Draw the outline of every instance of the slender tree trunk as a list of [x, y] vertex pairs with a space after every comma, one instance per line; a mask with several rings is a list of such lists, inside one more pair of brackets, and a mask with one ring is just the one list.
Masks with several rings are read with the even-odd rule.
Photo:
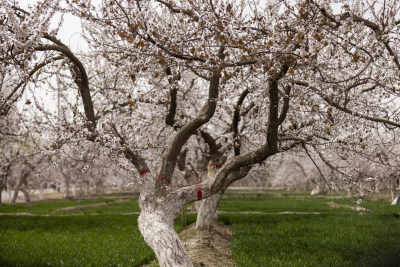
[[193, 265], [186, 252], [183, 244], [178, 235], [174, 229], [174, 216], [165, 212], [160, 210], [144, 211], [142, 210], [138, 219], [138, 223], [139, 229], [145, 241], [155, 253], [161, 267], [191, 267]]
[[196, 227], [197, 229], [206, 230], [211, 230], [212, 224], [217, 221], [218, 221], [218, 214], [217, 212], [220, 200], [222, 199], [224, 192], [219, 192], [211, 197], [204, 200], [201, 203], [200, 209], [199, 209], [196, 222]]
[[44, 194], [43, 182], [40, 186], [39, 190], [40, 196], [40, 200], [44, 200], [45, 199]]
[[65, 197], [66, 199], [70, 199], [70, 177], [67, 175], [64, 176], [65, 180], [64, 178], [65, 182]]
[[[26, 180], [27, 177], [29, 173], [26, 170], [21, 176], [21, 177], [16, 187], [15, 188], [13, 196], [11, 200], [11, 203], [15, 203], [17, 198], [18, 194]], [[25, 197], [28, 195], [24, 191]], [[29, 194], [27, 200], [29, 203], [28, 198], [29, 200]]]
[[26, 201], [27, 202], [31, 202], [29, 194], [29, 192], [26, 187], [26, 186], [23, 187], [22, 188], [21, 186], [20, 191], [22, 191], [25, 197]]
[[0, 205], [2, 202], [2, 192], [5, 187], [2, 183], [0, 186]]
[[86, 181], [85, 186], [85, 190], [87, 195], [91, 195], [90, 192], [90, 182], [88, 181]]
[[381, 191], [381, 179], [378, 179], [376, 183], [375, 184], [375, 191], [376, 193], [380, 193]]
[[79, 198], [82, 197], [83, 193], [83, 183], [81, 180], [79, 186], [80, 186], [79, 189]]
[[12, 197], [10, 202], [14, 204], [16, 201], [18, 195], [19, 189], [17, 186], [14, 191], [14, 193]]
[[7, 181], [7, 199], [8, 203], [11, 203], [11, 196], [12, 192], [11, 187], [12, 189], [11, 182], [9, 181]]
[[[220, 201], [224, 194], [225, 190], [223, 190], [208, 198], [201, 201], [201, 204], [197, 214], [196, 227], [197, 229], [206, 230], [211, 230], [212, 224], [218, 221], [218, 209]], [[232, 173], [232, 178], [239, 179], [243, 178], [247, 173], [246, 171], [242, 174], [238, 173]], [[217, 170], [215, 169], [211, 173], [209, 169], [209, 177], [211, 177], [215, 174]]]
[[7, 185], [7, 176], [5, 175], [1, 177], [0, 180], [0, 205], [2, 202], [2, 193], [5, 188], [8, 188], [6, 187]]
[[353, 197], [353, 193], [354, 191], [352, 182], [351, 181], [348, 185], [347, 189], [348, 197], [351, 197], [349, 198]]
[[396, 188], [396, 178], [393, 174], [391, 177], [390, 175], [390, 179], [391, 187], [390, 185], [391, 190], [392, 200], [394, 200], [395, 199], [397, 195]]

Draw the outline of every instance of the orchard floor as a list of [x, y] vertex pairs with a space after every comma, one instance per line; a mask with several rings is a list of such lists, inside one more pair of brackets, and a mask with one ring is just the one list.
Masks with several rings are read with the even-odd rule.
[[[194, 230], [193, 225], [196, 216], [189, 210], [177, 220], [175, 228], [179, 233], [195, 266], [400, 266], [400, 206], [391, 206], [388, 201], [363, 200], [362, 209], [356, 212], [354, 203], [337, 196], [325, 196], [311, 197], [306, 193], [278, 191], [252, 190], [250, 191], [229, 191], [221, 202], [219, 216], [220, 222], [212, 232]], [[0, 266], [158, 266], [154, 261], [154, 255], [144, 242], [138, 230], [136, 222], [139, 211], [136, 200], [117, 195], [88, 199], [79, 203], [73, 200], [65, 200], [0, 206]]]
[[228, 267], [235, 266], [230, 247], [232, 240], [232, 227], [229, 225], [225, 225], [221, 223], [214, 223], [211, 231], [195, 229], [195, 224], [192, 224], [185, 228], [180, 234], [181, 239], [185, 246], [185, 248], [195, 267], [206, 266], [224, 266]]

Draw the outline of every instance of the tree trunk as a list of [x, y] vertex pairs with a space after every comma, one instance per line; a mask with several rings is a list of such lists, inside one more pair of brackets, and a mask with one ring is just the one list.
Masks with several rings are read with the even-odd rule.
[[21, 187], [21, 189], [20, 189], [23, 193], [25, 197], [26, 201], [26, 202], [30, 202], [30, 198], [29, 193], [26, 187]]
[[25, 186], [20, 189], [22, 192], [23, 193], [24, 193], [26, 203], [27, 202], [31, 202], [31, 198], [29, 196], [29, 190], [28, 192], [26, 184], [25, 182]]
[[65, 180], [64, 178], [65, 182], [65, 197], [66, 199], [70, 199], [70, 179], [68, 175], [66, 175], [64, 176]]
[[90, 182], [88, 181], [86, 181], [85, 186], [85, 190], [87, 195], [91, 195], [90, 192]]
[[316, 188], [313, 191], [312, 189], [311, 195], [318, 195], [323, 194], [327, 192], [326, 189], [325, 183], [321, 181], [319, 181]]
[[8, 177], [4, 176], [0, 178], [0, 205], [2, 202], [2, 194], [3, 190], [7, 188], [6, 185], [7, 187], [7, 180], [6, 178]]
[[196, 227], [197, 229], [206, 230], [211, 230], [211, 227], [214, 222], [218, 221], [218, 214], [217, 212], [220, 200], [221, 200], [224, 193], [225, 192], [219, 192], [211, 197], [206, 199], [202, 201], [200, 208], [198, 212], [196, 223]]
[[23, 174], [20, 180], [17, 185], [14, 189], [14, 193], [11, 200], [11, 203], [15, 203], [18, 196], [18, 194], [23, 183], [23, 178], [25, 174]]
[[5, 187], [4, 185], [0, 185], [0, 205], [2, 202], [2, 192]]
[[138, 223], [139, 229], [145, 241], [155, 253], [161, 267], [171, 267], [169, 266], [178, 267], [180, 266], [185, 267], [191, 267], [193, 265], [186, 252], [182, 242], [174, 229], [174, 220], [173, 215], [164, 213], [164, 211], [156, 210], [150, 211], [142, 211], [138, 219]]
[[80, 180], [79, 189], [79, 199], [82, 197], [83, 193], [83, 184], [82, 180]]
[[[15, 188], [14, 194], [11, 200], [11, 203], [15, 203], [19, 192], [21, 190], [24, 194], [27, 202], [30, 202], [29, 194], [26, 189], [27, 187], [27, 178], [29, 174], [29, 172], [28, 171], [24, 171], [22, 174], [19, 182]], [[26, 188], [22, 188], [22, 187], [24, 184]]]
[[381, 193], [381, 186], [382, 184], [381, 179], [378, 179], [375, 185], [375, 193]]
[[39, 190], [40, 196], [40, 200], [45, 200], [44, 193], [43, 182], [40, 186]]
[[19, 189], [17, 186], [14, 191], [14, 193], [12, 197], [11, 202], [12, 203], [14, 204], [16, 201], [18, 195]]
[[353, 185], [351, 181], [348, 185], [347, 189], [347, 193], [348, 197], [352, 198], [354, 193]]
[[390, 175], [390, 180], [391, 186], [390, 186], [392, 198], [393, 201], [395, 199], [397, 195], [396, 188], [396, 178], [393, 174], [391, 177]]
[[12, 202], [10, 201], [11, 199], [12, 192], [11, 187], [12, 189], [11, 182], [9, 181], [7, 181], [7, 202], [10, 203]]

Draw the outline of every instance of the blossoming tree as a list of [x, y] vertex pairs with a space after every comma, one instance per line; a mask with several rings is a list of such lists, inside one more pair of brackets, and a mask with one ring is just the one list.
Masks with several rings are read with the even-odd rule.
[[[233, 182], [244, 177], [253, 166], [276, 154], [295, 148], [311, 150], [334, 169], [337, 156], [326, 152], [335, 149], [373, 153], [380, 148], [364, 142], [376, 132], [390, 130], [394, 137], [399, 125], [398, 118], [398, 79], [400, 68], [397, 46], [399, 34], [398, 3], [394, 1], [367, 3], [363, 1], [331, 1], [249, 1], [245, 0], [185, 1], [150, 0], [140, 1], [104, 1], [99, 6], [87, 0], [72, 0], [66, 10], [44, 1], [45, 7], [28, 12], [13, 6], [12, 1], [2, 0], [1, 39], [10, 40], [0, 47], [12, 58], [16, 54], [30, 60], [34, 64], [45, 64], [40, 80], [51, 85], [54, 76], [59, 84], [71, 89], [64, 96], [67, 105], [65, 117], [60, 124], [49, 119], [61, 135], [57, 139], [99, 145], [108, 149], [113, 158], [125, 158], [140, 177], [142, 188], [139, 199], [141, 211], [138, 221], [139, 228], [146, 242], [154, 251], [161, 266], [192, 266], [181, 241], [173, 228], [175, 219], [187, 203], [220, 195]], [[69, 12], [82, 18], [84, 33], [91, 50], [76, 54], [44, 27], [36, 27], [32, 19], [57, 11]], [[186, 149], [191, 158], [206, 142], [209, 146], [212, 160], [209, 178], [194, 184], [177, 182], [176, 168], [180, 158]], [[203, 205], [202, 218], [215, 212], [218, 202], [217, 198]], [[37, 84], [26, 69], [22, 80]], [[46, 110], [37, 103], [38, 108], [46, 115]], [[71, 94], [77, 98], [71, 102]]]

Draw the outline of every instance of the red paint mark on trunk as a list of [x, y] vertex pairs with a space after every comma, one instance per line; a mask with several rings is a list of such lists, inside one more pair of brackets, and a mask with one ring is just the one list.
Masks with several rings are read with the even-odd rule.
[[202, 198], [202, 193], [201, 186], [200, 184], [196, 184], [195, 187], [197, 191], [197, 201], [201, 200]]

